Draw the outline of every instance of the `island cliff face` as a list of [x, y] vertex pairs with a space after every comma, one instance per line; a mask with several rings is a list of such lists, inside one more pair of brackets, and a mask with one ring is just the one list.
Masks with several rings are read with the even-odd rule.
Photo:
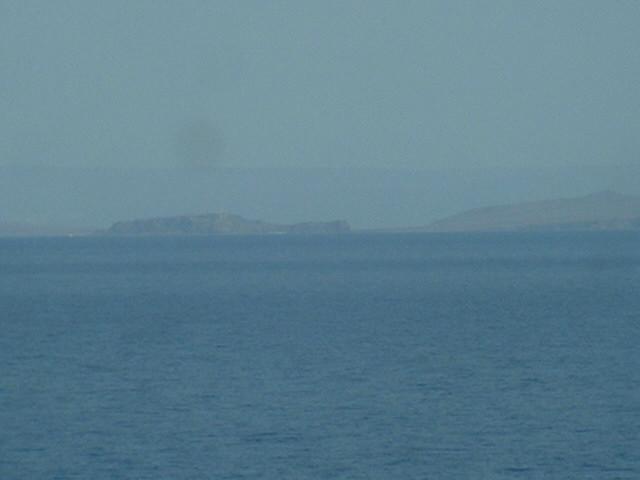
[[348, 223], [342, 220], [327, 222], [309, 222], [286, 225], [282, 224], [273, 224], [261, 221], [246, 219], [238, 215], [228, 214], [206, 214], [201, 215], [165, 217], [116, 222], [106, 231], [107, 234], [122, 235], [209, 235], [232, 234], [300, 234], [345, 233], [351, 231]]
[[423, 229], [425, 231], [459, 232], [468, 231], [509, 231], [532, 230], [625, 230], [640, 229], [640, 197], [605, 191], [582, 197], [523, 203], [512, 205], [496, 206], [470, 210], [435, 222]]

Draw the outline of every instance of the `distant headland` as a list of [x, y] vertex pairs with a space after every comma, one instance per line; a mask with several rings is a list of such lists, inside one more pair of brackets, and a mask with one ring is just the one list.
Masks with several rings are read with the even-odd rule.
[[351, 231], [350, 225], [345, 220], [338, 220], [326, 222], [309, 222], [290, 224], [280, 224], [268, 223], [263, 221], [246, 219], [238, 215], [223, 213], [215, 213], [200, 215], [189, 215], [143, 219], [116, 222], [108, 229], [102, 233], [113, 235], [214, 235], [237, 234], [247, 235], [256, 234], [329, 234], [346, 233]]
[[580, 197], [531, 202], [509, 205], [493, 206], [469, 210], [434, 222], [425, 227], [415, 230], [434, 232], [510, 231], [547, 231], [570, 230], [574, 231], [595, 230], [633, 230], [640, 229], [640, 197], [622, 194], [611, 191], [604, 191]]

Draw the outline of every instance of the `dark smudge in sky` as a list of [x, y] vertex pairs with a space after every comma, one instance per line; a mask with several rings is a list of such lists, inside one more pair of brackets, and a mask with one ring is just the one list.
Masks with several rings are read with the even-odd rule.
[[181, 129], [177, 132], [175, 144], [176, 154], [178, 162], [178, 166], [189, 169], [207, 169], [212, 168], [220, 164], [224, 151], [224, 143], [221, 131], [208, 119], [203, 117], [192, 119], [184, 124]]

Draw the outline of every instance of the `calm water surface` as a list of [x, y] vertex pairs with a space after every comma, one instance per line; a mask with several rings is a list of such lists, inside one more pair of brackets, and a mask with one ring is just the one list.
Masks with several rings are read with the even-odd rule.
[[0, 479], [640, 479], [640, 235], [629, 233], [576, 234], [279, 236], [203, 238], [77, 238], [0, 240]]

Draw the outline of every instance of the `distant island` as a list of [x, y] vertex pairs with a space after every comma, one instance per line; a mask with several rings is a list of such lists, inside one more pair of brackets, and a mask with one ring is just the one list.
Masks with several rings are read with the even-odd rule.
[[290, 224], [275, 224], [257, 220], [246, 219], [238, 215], [223, 213], [214, 213], [201, 215], [189, 215], [143, 219], [116, 222], [108, 229], [102, 233], [113, 235], [199, 235], [252, 234], [327, 234], [346, 233], [351, 231], [350, 225], [345, 220], [340, 220], [325, 222], [309, 222]]
[[560, 230], [623, 230], [640, 229], [640, 197], [608, 191], [604, 191], [581, 197], [550, 200], [488, 207], [469, 210], [434, 222], [427, 226], [416, 230], [431, 232], [511, 231]]

